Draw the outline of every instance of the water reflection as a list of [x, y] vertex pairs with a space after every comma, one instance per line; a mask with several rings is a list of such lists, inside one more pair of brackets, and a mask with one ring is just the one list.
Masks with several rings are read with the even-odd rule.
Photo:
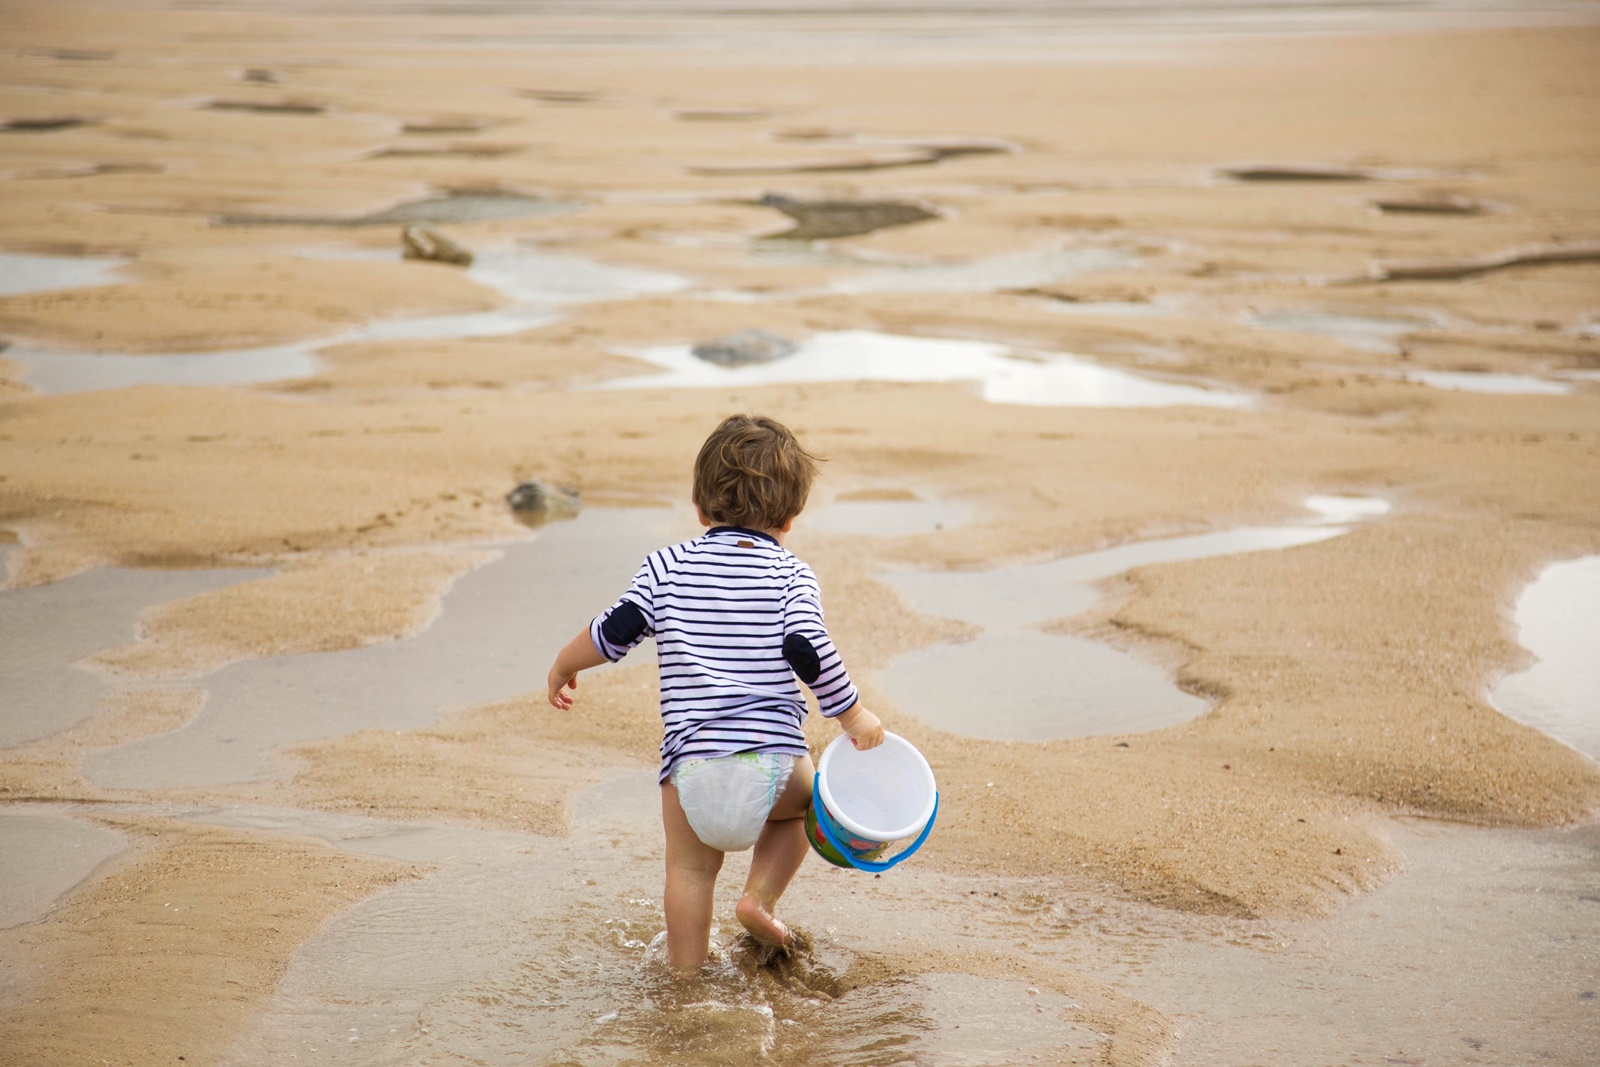
[[662, 367], [663, 373], [616, 379], [596, 387], [610, 389], [713, 388], [800, 383], [867, 381], [912, 382], [976, 382], [984, 399], [994, 403], [1080, 407], [1145, 407], [1190, 405], [1237, 408], [1251, 403], [1245, 394], [1156, 380], [1063, 354], [1024, 354], [1004, 345], [978, 341], [923, 338], [853, 330], [817, 334], [806, 341], [796, 354], [764, 364], [726, 368], [693, 357], [688, 345], [659, 346], [631, 354]]

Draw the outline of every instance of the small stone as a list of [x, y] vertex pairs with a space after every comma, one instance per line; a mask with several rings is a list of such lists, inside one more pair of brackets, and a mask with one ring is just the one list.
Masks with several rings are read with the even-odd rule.
[[580, 507], [580, 493], [574, 489], [554, 486], [538, 481], [529, 481], [520, 484], [507, 495], [506, 499], [517, 519], [527, 525], [536, 525], [553, 520], [577, 517]]
[[446, 263], [466, 267], [471, 266], [474, 258], [472, 252], [436, 231], [425, 227], [412, 225], [403, 229], [401, 239], [404, 258]]
[[795, 220], [795, 227], [769, 236], [774, 239], [795, 240], [814, 240], [846, 237], [870, 232], [882, 228], [906, 225], [940, 217], [934, 209], [915, 202], [886, 200], [802, 200], [775, 193], [768, 193], [760, 197], [759, 204], [779, 211]]
[[722, 366], [738, 366], [771, 362], [795, 353], [800, 346], [788, 339], [758, 328], [751, 328], [694, 345], [691, 351], [695, 357]]

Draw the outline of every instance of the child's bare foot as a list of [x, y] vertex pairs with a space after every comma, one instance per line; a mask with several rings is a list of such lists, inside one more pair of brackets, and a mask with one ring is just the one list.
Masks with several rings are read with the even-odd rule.
[[766, 945], [783, 946], [789, 943], [791, 935], [786, 925], [772, 915], [754, 893], [745, 893], [735, 908], [736, 918], [753, 939]]

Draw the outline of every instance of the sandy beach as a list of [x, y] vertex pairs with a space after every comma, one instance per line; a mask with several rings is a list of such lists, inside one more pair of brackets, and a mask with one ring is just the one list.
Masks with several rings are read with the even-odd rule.
[[[1600, 532], [1600, 8], [1582, 3], [1352, 11], [1301, 4], [1230, 15], [1184, 3], [1068, 17], [1047, 4], [723, 13], [700, 7], [237, 3], [61, 3], [0, 4], [0, 828], [0, 1062], [22, 1064], [271, 1063], [1590, 1064], [1600, 1049], [1600, 701], [1589, 660]], [[552, 652], [621, 591], [647, 550], [698, 533], [688, 502], [692, 457], [711, 426], [737, 410], [774, 415], [828, 461], [788, 544], [820, 577], [832, 633], [871, 707], [927, 756], [940, 781], [939, 824], [917, 858], [877, 878], [809, 860], [782, 906], [818, 949], [782, 971], [757, 969], [738, 948], [698, 987], [675, 987], [648, 946], [661, 931], [655, 670], [648, 648], [587, 678], [567, 716], [543, 700]], [[770, 364], [716, 367], [688, 347], [755, 327], [799, 345]], [[578, 515], [522, 523], [505, 496], [524, 480], [578, 491]], [[472, 251], [471, 267], [401, 257], [403, 228], [420, 224]], [[1529, 591], [1547, 580], [1570, 596], [1545, 616]], [[818, 753], [835, 731], [812, 715], [806, 732]]]

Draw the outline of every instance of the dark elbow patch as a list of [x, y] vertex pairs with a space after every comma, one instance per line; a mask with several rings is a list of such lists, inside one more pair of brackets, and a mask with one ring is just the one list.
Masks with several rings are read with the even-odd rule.
[[619, 647], [630, 647], [643, 633], [646, 627], [646, 621], [640, 609], [633, 602], [624, 601], [601, 623], [600, 630], [602, 636], [609, 644]]
[[785, 637], [783, 644], [783, 656], [799, 678], [808, 685], [814, 684], [820, 676], [821, 664], [817, 651], [806, 637], [798, 633], [791, 633]]

